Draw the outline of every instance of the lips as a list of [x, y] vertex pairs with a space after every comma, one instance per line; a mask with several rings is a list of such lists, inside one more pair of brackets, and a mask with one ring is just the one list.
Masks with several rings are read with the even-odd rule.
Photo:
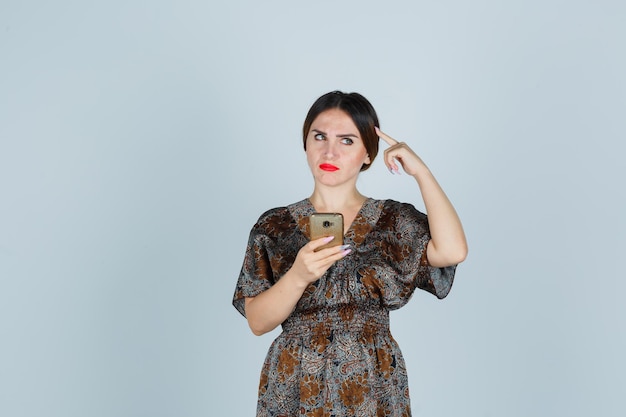
[[339, 170], [339, 168], [331, 164], [325, 163], [319, 165], [319, 168], [324, 171], [333, 172]]

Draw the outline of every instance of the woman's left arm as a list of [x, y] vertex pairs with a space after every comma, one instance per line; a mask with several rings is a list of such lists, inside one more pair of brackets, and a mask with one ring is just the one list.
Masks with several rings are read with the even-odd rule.
[[398, 162], [402, 167], [404, 171], [416, 179], [426, 208], [431, 237], [427, 247], [427, 256], [429, 264], [434, 267], [444, 267], [462, 262], [467, 257], [468, 247], [463, 228], [460, 220], [453, 206], [429, 169], [421, 159], [406, 143], [397, 141], [376, 128], [378, 134], [389, 146], [384, 153], [384, 160], [386, 165], [392, 173], [399, 173]]

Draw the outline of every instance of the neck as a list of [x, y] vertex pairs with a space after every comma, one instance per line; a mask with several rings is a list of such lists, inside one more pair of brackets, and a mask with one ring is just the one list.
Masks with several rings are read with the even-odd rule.
[[354, 186], [349, 189], [338, 188], [324, 188], [316, 186], [313, 193], [309, 199], [316, 210], [320, 212], [343, 212], [352, 208], [361, 206], [366, 199]]

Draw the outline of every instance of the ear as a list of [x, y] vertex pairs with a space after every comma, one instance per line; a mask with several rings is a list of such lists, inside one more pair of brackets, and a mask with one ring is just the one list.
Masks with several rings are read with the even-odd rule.
[[365, 164], [369, 165], [371, 164], [371, 160], [369, 155], [368, 153], [365, 160]]

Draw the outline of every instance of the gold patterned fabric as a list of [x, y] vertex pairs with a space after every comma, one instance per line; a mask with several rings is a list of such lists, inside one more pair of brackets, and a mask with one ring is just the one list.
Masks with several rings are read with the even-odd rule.
[[[434, 268], [427, 264], [425, 247], [430, 238], [427, 217], [409, 204], [388, 200], [367, 199], [344, 238], [345, 243], [351, 246], [353, 252], [336, 263], [319, 279], [306, 289], [293, 312], [282, 325], [283, 331], [271, 345], [262, 368], [256, 417], [286, 417], [299, 416], [332, 417], [353, 417], [411, 416], [407, 375], [401, 351], [389, 331], [389, 311], [400, 308], [408, 302], [417, 287], [442, 298], [450, 292], [456, 267]], [[262, 215], [252, 229], [232, 303], [245, 317], [245, 297], [252, 297], [269, 288], [289, 270], [300, 248], [309, 241], [308, 216], [315, 211], [309, 199], [291, 205], [270, 210]]]

